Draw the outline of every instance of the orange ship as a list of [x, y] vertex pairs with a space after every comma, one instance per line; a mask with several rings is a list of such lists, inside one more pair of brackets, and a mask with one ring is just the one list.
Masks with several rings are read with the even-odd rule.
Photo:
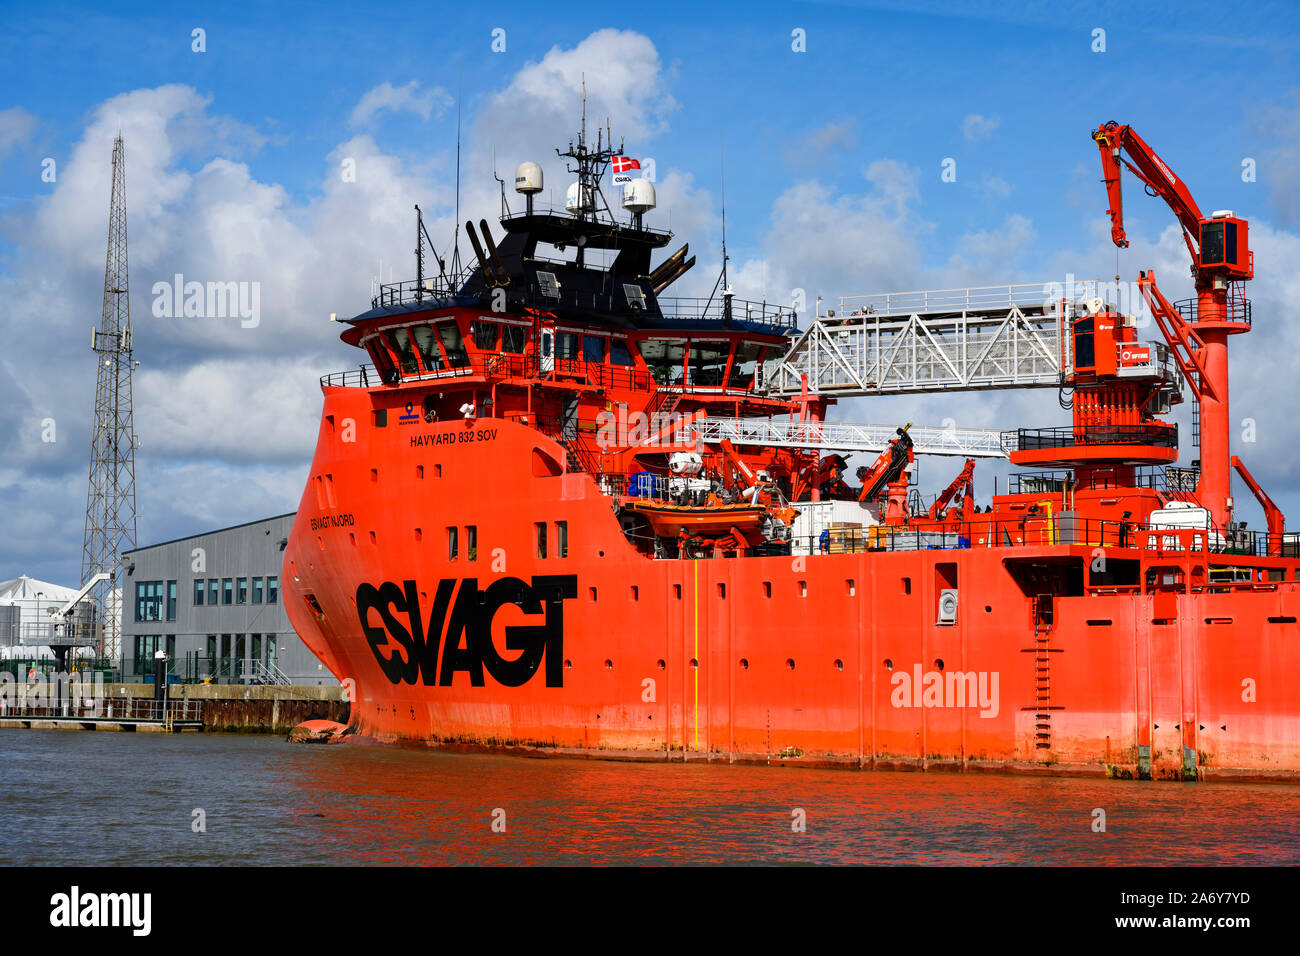
[[[837, 399], [804, 374], [798, 390], [777, 387], [807, 338], [790, 309], [735, 300], [723, 277], [707, 301], [661, 295], [694, 264], [685, 247], [652, 266], [672, 234], [644, 225], [654, 188], [643, 179], [623, 187], [624, 223], [607, 207], [599, 183], [620, 153], [580, 137], [565, 154], [577, 175], [564, 211], [534, 211], [542, 171], [525, 163], [516, 178], [527, 211], [503, 214], [500, 246], [485, 223], [465, 225], [476, 263], [436, 275], [380, 287], [371, 310], [350, 320], [342, 339], [367, 351], [371, 365], [323, 378], [324, 408], [317, 449], [284, 560], [286, 606], [296, 630], [354, 696], [349, 733], [449, 747], [512, 748], [597, 756], [945, 770], [996, 770], [1164, 778], [1296, 779], [1300, 766], [1300, 561], [1279, 514], [1227, 448], [1227, 336], [1250, 328], [1236, 288], [1205, 260], [1190, 321], [1144, 276], [1140, 284], [1169, 344], [1140, 345], [1133, 320], [1105, 302], [1047, 301], [1039, 318], [1056, 330], [1062, 384], [1072, 389], [1072, 425], [1007, 433], [1012, 463], [1054, 472], [1022, 475], [981, 510], [972, 493], [973, 458], [929, 508], [915, 501], [913, 429], [897, 428], [853, 487], [824, 413]], [[1187, 383], [1202, 409], [1202, 471], [1176, 470], [1178, 430], [1163, 419]], [[1269, 533], [1245, 532], [1223, 487], [1234, 464], [1269, 511]], [[820, 335], [866, 334], [866, 314], [813, 319]], [[1231, 221], [1245, 251], [1245, 222], [1218, 215], [1197, 225], [1199, 251]], [[1109, 125], [1096, 135], [1104, 163], [1136, 148]], [[1118, 166], [1114, 167], [1111, 216], [1118, 222]], [[539, 254], [539, 245], [572, 254], [562, 262]], [[765, 427], [789, 440], [760, 440]]]

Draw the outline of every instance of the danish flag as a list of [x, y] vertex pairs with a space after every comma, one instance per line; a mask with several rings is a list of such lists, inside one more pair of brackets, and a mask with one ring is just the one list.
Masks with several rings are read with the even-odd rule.
[[613, 173], [624, 173], [634, 169], [638, 170], [641, 168], [638, 160], [633, 158], [622, 156], [616, 156], [611, 159]]

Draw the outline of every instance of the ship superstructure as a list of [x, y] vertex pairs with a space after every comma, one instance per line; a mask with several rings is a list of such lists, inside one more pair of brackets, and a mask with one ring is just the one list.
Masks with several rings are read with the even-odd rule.
[[[584, 131], [562, 156], [575, 177], [562, 210], [535, 208], [542, 168], [525, 162], [515, 179], [526, 208], [501, 215], [499, 241], [486, 221], [465, 224], [475, 261], [463, 273], [439, 261], [435, 276], [379, 286], [370, 310], [350, 320], [342, 339], [367, 351], [370, 364], [322, 379], [326, 403], [314, 462], [286, 553], [284, 578], [293, 625], [333, 672], [356, 687], [351, 732], [448, 746], [524, 748], [646, 759], [685, 758], [882, 767], [983, 768], [1185, 778], [1225, 775], [1286, 779], [1300, 769], [1300, 557], [1281, 525], [1255, 536], [1203, 503], [1197, 473], [1178, 468], [1178, 429], [1166, 420], [1193, 365], [1164, 344], [1139, 342], [1135, 320], [1101, 297], [1005, 290], [1009, 319], [990, 332], [981, 358], [1002, 366], [991, 388], [1033, 377], [1071, 391], [1072, 425], [987, 435], [899, 423], [888, 430], [826, 421], [836, 394], [871, 394], [897, 364], [878, 347], [885, 332], [949, 322], [951, 293], [894, 311], [887, 298], [807, 319], [782, 306], [737, 300], [723, 277], [704, 300], [666, 294], [696, 261], [644, 218], [654, 207], [653, 184], [633, 178], [612, 210], [600, 187], [608, 167], [624, 159], [599, 136], [593, 149]], [[917, 498], [914, 458], [932, 450], [966, 458], [954, 480], [930, 501]], [[978, 457], [1004, 455], [1029, 470], [981, 507], [974, 490]], [[970, 291], [950, 327], [966, 336], [1003, 303]], [[845, 452], [866, 452], [869, 460], [855, 470]], [[995, 342], [1014, 343], [995, 363]]]

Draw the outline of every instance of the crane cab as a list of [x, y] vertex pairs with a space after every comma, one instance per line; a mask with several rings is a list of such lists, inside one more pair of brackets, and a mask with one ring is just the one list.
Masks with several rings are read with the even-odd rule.
[[1253, 256], [1248, 247], [1248, 221], [1234, 215], [1231, 210], [1216, 211], [1209, 219], [1200, 220], [1200, 263], [1202, 271], [1224, 275], [1231, 279], [1251, 279], [1253, 275]]

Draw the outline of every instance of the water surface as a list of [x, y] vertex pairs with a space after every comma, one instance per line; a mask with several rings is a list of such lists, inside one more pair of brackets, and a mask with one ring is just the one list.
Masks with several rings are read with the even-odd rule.
[[[903, 864], [1292, 864], [1300, 862], [1300, 787], [1084, 780], [1005, 776], [839, 771], [696, 764], [652, 764], [460, 754], [373, 745], [302, 746], [271, 736], [0, 730], [0, 863], [12, 865], [612, 864], [755, 863]], [[803, 810], [807, 832], [791, 832], [796, 809]], [[1105, 833], [1091, 829], [1096, 809], [1105, 810]], [[202, 810], [207, 832], [193, 832], [194, 810]]]

